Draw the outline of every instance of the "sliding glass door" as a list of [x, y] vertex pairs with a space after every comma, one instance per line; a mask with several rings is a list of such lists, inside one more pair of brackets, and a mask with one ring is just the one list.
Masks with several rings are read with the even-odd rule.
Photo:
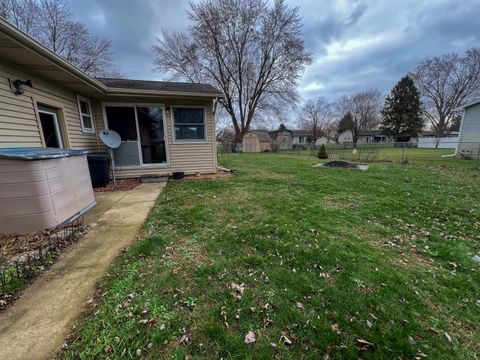
[[114, 150], [114, 155], [115, 165], [119, 167], [146, 166], [160, 166], [168, 164], [165, 126], [163, 112], [163, 107], [156, 105], [118, 105], [114, 104], [105, 106], [105, 114], [107, 121], [108, 128], [119, 133], [122, 143], [120, 147]]

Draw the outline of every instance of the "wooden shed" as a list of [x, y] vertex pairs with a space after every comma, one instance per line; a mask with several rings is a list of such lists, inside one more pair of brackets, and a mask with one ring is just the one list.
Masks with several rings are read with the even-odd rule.
[[243, 138], [242, 146], [243, 152], [249, 153], [256, 152], [263, 152], [272, 150], [272, 140], [270, 135], [267, 131], [255, 130], [254, 131], [250, 131], [245, 134]]

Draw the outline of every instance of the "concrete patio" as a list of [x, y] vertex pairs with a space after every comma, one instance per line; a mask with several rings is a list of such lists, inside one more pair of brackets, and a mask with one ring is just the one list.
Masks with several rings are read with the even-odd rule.
[[143, 184], [132, 190], [104, 193], [96, 193], [97, 206], [86, 215], [85, 222], [94, 225], [83, 239], [65, 254], [49, 269], [29, 287], [24, 292], [15, 304], [0, 315], [0, 359], [50, 359], [61, 347], [75, 320], [81, 313], [88, 299], [92, 297], [96, 283], [103, 277], [109, 265], [122, 249], [133, 242], [140, 227], [146, 219], [158, 196], [166, 183]]

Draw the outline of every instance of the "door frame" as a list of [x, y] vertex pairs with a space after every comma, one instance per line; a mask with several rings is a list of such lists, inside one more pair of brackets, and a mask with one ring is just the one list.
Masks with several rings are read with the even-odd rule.
[[51, 99], [47, 99], [41, 96], [36, 95], [31, 97], [32, 103], [39, 132], [40, 139], [42, 147], [46, 147], [39, 111], [39, 107], [46, 107], [51, 109], [55, 111], [57, 116], [57, 120], [60, 128], [61, 137], [64, 148], [70, 148], [71, 144], [69, 136], [69, 131], [68, 126], [65, 115], [65, 111], [62, 103]]
[[[104, 123], [105, 129], [109, 129], [108, 125], [108, 121], [106, 113], [106, 107], [134, 107], [135, 125], [137, 133], [137, 144], [139, 157], [140, 161], [140, 165], [120, 166], [115, 166], [116, 169], [131, 169], [154, 168], [170, 168], [170, 156], [168, 140], [168, 131], [166, 121], [166, 113], [164, 104], [156, 103], [148, 103], [140, 102], [142, 103], [130, 102], [102, 102], [102, 112]], [[164, 136], [166, 156], [166, 163], [162, 163], [144, 164], [143, 159], [141, 148], [141, 143], [137, 112], [136, 109], [138, 107], [146, 107], [149, 106], [159, 106], [162, 110], [162, 117], [164, 132]]]
[[[40, 124], [41, 122], [40, 114], [45, 114], [53, 116], [55, 133], [60, 146], [59, 148], [62, 149], [64, 148], [64, 142], [60, 125], [58, 113], [54, 108], [51, 109], [55, 111], [42, 110], [44, 109], [38, 109]], [[45, 142], [45, 136], [43, 132], [43, 125], [42, 127], [42, 135]], [[46, 146], [46, 141], [45, 143], [45, 148]]]

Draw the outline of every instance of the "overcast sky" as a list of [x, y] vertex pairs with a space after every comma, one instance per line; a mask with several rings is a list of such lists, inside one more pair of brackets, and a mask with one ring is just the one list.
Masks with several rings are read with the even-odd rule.
[[[480, 45], [480, 0], [424, 0], [353, 0], [349, 1], [325, 0], [289, 0], [289, 4], [299, 7], [303, 18], [305, 47], [313, 56], [313, 62], [307, 69], [299, 85], [299, 89], [302, 99], [324, 96], [331, 100], [342, 94], [376, 87], [386, 94], [398, 80], [424, 58], [451, 52], [463, 53], [468, 48]], [[87, 24], [93, 34], [111, 39], [118, 69], [128, 78], [162, 80], [164, 75], [153, 70], [151, 48], [162, 27], [177, 31], [184, 31], [189, 24], [185, 11], [189, 6], [187, 0], [69, 0], [77, 17]]]

